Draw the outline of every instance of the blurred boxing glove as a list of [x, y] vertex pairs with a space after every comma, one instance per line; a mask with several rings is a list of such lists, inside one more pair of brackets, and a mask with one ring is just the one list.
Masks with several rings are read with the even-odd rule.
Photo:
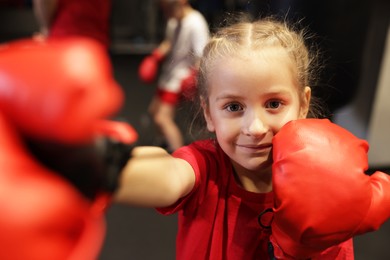
[[94, 124], [99, 119], [108, 117], [119, 111], [123, 103], [124, 97], [122, 90], [113, 77], [111, 63], [105, 49], [97, 42], [86, 38], [70, 37], [59, 40], [53, 39], [41, 42], [32, 40], [20, 40], [1, 45], [0, 51], [0, 109], [16, 127], [21, 134], [38, 139], [71, 143], [89, 142], [93, 136]]
[[1, 211], [0, 218], [0, 259], [11, 260], [42, 260], [65, 259], [73, 260], [84, 259], [97, 259], [104, 239], [105, 227], [104, 215], [108, 197], [101, 196], [92, 202], [88, 200], [72, 185], [50, 169], [45, 166], [34, 157], [24, 144], [24, 140], [18, 135], [18, 131], [0, 111], [0, 165], [1, 169], [0, 176], [0, 207]]
[[106, 193], [111, 194], [116, 190], [119, 177], [124, 166], [130, 158], [132, 149], [138, 137], [137, 133], [130, 125], [125, 122], [121, 122], [108, 120], [101, 120], [96, 122], [95, 133], [95, 139], [91, 142], [76, 145], [62, 142], [52, 142], [27, 138], [24, 141], [27, 147], [34, 157], [44, 165], [63, 177], [67, 180], [87, 198], [93, 200], [101, 193]]
[[158, 73], [159, 67], [160, 62], [162, 61], [164, 57], [163, 54], [156, 49], [149, 55], [143, 59], [139, 67], [138, 73], [139, 77], [143, 82], [149, 84], [154, 82]]
[[97, 259], [104, 237], [105, 229], [104, 214], [110, 199], [110, 193], [116, 188], [116, 180], [122, 168], [130, 156], [131, 146], [137, 137], [135, 131], [127, 123], [110, 121], [105, 119], [119, 109], [123, 99], [122, 91], [113, 79], [108, 58], [104, 50], [93, 41], [81, 38], [70, 38], [59, 41], [51, 40], [43, 42], [24, 40], [8, 43], [0, 47], [0, 208], [2, 213], [0, 217], [0, 259], [26, 259], [30, 260], [63, 259], [71, 260], [88, 259]]
[[324, 119], [305, 119], [288, 122], [273, 139], [273, 190], [275, 195], [274, 218], [271, 226], [272, 234], [270, 238], [274, 248], [274, 254], [277, 259], [308, 259], [318, 254], [327, 248], [347, 240], [354, 236], [378, 229], [390, 217], [390, 178], [386, 173], [376, 172], [371, 176], [364, 174], [368, 167], [367, 155], [368, 147], [367, 142], [359, 139], [346, 130]]
[[[119, 171], [121, 166], [130, 155], [128, 152], [137, 138], [136, 132], [126, 123], [106, 120], [107, 117], [117, 112], [123, 103], [123, 94], [121, 89], [114, 80], [109, 59], [105, 49], [97, 42], [88, 38], [75, 37], [58, 40], [53, 39], [42, 42], [27, 39], [6, 43], [0, 49], [0, 107], [3, 114], [15, 128], [32, 154], [42, 163], [67, 179], [87, 197], [93, 200], [106, 183], [106, 178], [114, 168]], [[96, 141], [97, 136], [107, 139], [104, 143], [107, 147], [97, 146]], [[115, 154], [124, 157], [107, 160]], [[116, 151], [121, 144], [122, 152]]]
[[191, 67], [189, 75], [182, 80], [181, 84], [181, 88], [182, 96], [183, 96], [185, 100], [193, 100], [196, 94], [196, 90], [197, 76], [198, 72], [197, 69]]

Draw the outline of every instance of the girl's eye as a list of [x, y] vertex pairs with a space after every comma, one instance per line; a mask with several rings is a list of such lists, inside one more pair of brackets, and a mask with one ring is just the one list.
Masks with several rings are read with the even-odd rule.
[[272, 109], [276, 109], [280, 107], [282, 105], [280, 101], [276, 100], [272, 100], [272, 101], [267, 102], [266, 107]]
[[224, 108], [228, 110], [226, 111], [233, 112], [237, 112], [242, 110], [242, 109], [241, 105], [240, 105], [236, 103], [233, 103], [228, 105]]

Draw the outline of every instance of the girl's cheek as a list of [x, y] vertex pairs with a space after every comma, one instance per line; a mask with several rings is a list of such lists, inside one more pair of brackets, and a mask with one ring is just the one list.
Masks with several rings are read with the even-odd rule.
[[287, 123], [293, 119], [286, 118], [282, 120], [281, 120], [278, 122], [272, 125], [271, 124], [271, 128], [274, 133], [275, 134], [280, 131], [283, 126]]
[[295, 120], [296, 120], [300, 117], [299, 112], [299, 110], [295, 109], [291, 109], [287, 111], [285, 112], [287, 113], [281, 114], [279, 115], [277, 119], [274, 120], [277, 122], [277, 126], [279, 129], [283, 127], [284, 125], [290, 121]]

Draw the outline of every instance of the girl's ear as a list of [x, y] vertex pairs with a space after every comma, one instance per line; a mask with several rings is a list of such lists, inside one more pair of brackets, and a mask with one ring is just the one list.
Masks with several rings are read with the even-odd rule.
[[206, 123], [208, 131], [213, 132], [215, 131], [214, 125], [211, 118], [209, 107], [205, 100], [202, 98], [200, 99], [201, 103], [201, 108], [202, 106], [203, 113]]
[[310, 106], [311, 94], [311, 88], [308, 86], [307, 85], [304, 89], [302, 97], [302, 102], [300, 110], [300, 113], [299, 117], [302, 118], [306, 118], [308, 114]]

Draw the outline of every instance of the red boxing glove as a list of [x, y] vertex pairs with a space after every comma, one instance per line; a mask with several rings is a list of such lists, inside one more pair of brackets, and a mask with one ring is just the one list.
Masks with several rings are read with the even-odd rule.
[[271, 239], [274, 249], [274, 254], [277, 259], [308, 259], [331, 247], [360, 234], [378, 229], [390, 216], [390, 178], [386, 173], [377, 172], [371, 176], [364, 174], [368, 167], [367, 156], [368, 146], [367, 142], [359, 139], [346, 130], [324, 119], [304, 119], [287, 123], [273, 139], [273, 190], [275, 195], [274, 218], [271, 226], [272, 232]]
[[144, 58], [139, 67], [138, 74], [140, 79], [145, 83], [149, 84], [155, 81], [158, 71], [160, 62], [163, 60], [164, 56], [157, 49], [152, 52], [152, 54]]
[[190, 71], [189, 75], [182, 80], [181, 85], [181, 90], [183, 97], [187, 100], [193, 100], [196, 94], [197, 78], [198, 71], [194, 68], [191, 68]]
[[69, 183], [34, 159], [23, 144], [23, 140], [17, 135], [17, 131], [0, 111], [0, 164], [1, 168], [0, 177], [0, 230], [0, 259], [18, 259], [41, 260], [64, 259], [76, 260], [81, 259], [97, 259], [104, 239], [105, 227], [104, 215], [108, 197], [102, 196], [97, 198], [94, 202], [90, 202]]
[[102, 136], [111, 138], [118, 142], [120, 142], [124, 144], [131, 145], [137, 141], [138, 137], [138, 135], [134, 128], [125, 122], [116, 121], [108, 120], [99, 120], [96, 124], [95, 126], [96, 136]]
[[[110, 199], [109, 192], [115, 188], [117, 178], [123, 165], [130, 155], [126, 150], [118, 149], [116, 142], [113, 149], [105, 149], [106, 153], [95, 153], [94, 149], [77, 150], [80, 148], [94, 148], [96, 136], [108, 137], [129, 145], [135, 141], [137, 136], [134, 130], [128, 125], [122, 122], [108, 121], [104, 119], [119, 109], [123, 99], [122, 91], [113, 79], [109, 60], [104, 49], [94, 41], [81, 38], [67, 38], [67, 39], [38, 42], [27, 40], [18, 41], [2, 45], [0, 49], [0, 208], [0, 259], [18, 259], [41, 260], [64, 259], [70, 260], [89, 259], [97, 259], [105, 235], [105, 211]], [[68, 177], [64, 172], [73, 174], [83, 181], [87, 180], [87, 187], [97, 188], [88, 200], [80, 185], [75, 184], [76, 180]], [[83, 163], [83, 159], [91, 159], [89, 155], [101, 155], [92, 158], [101, 167], [79, 167], [80, 162], [85, 166], [89, 166], [89, 162]], [[94, 169], [102, 175], [95, 175]], [[110, 179], [108, 185], [103, 179]]]
[[105, 49], [98, 42], [85, 38], [71, 38], [53, 39], [42, 42], [31, 40], [21, 40], [5, 44], [0, 49], [0, 109], [12, 122], [22, 134], [38, 139], [75, 143], [87, 142], [91, 139], [95, 123], [97, 119], [105, 118], [119, 111], [123, 103], [124, 97], [122, 90], [113, 77], [111, 63]]

